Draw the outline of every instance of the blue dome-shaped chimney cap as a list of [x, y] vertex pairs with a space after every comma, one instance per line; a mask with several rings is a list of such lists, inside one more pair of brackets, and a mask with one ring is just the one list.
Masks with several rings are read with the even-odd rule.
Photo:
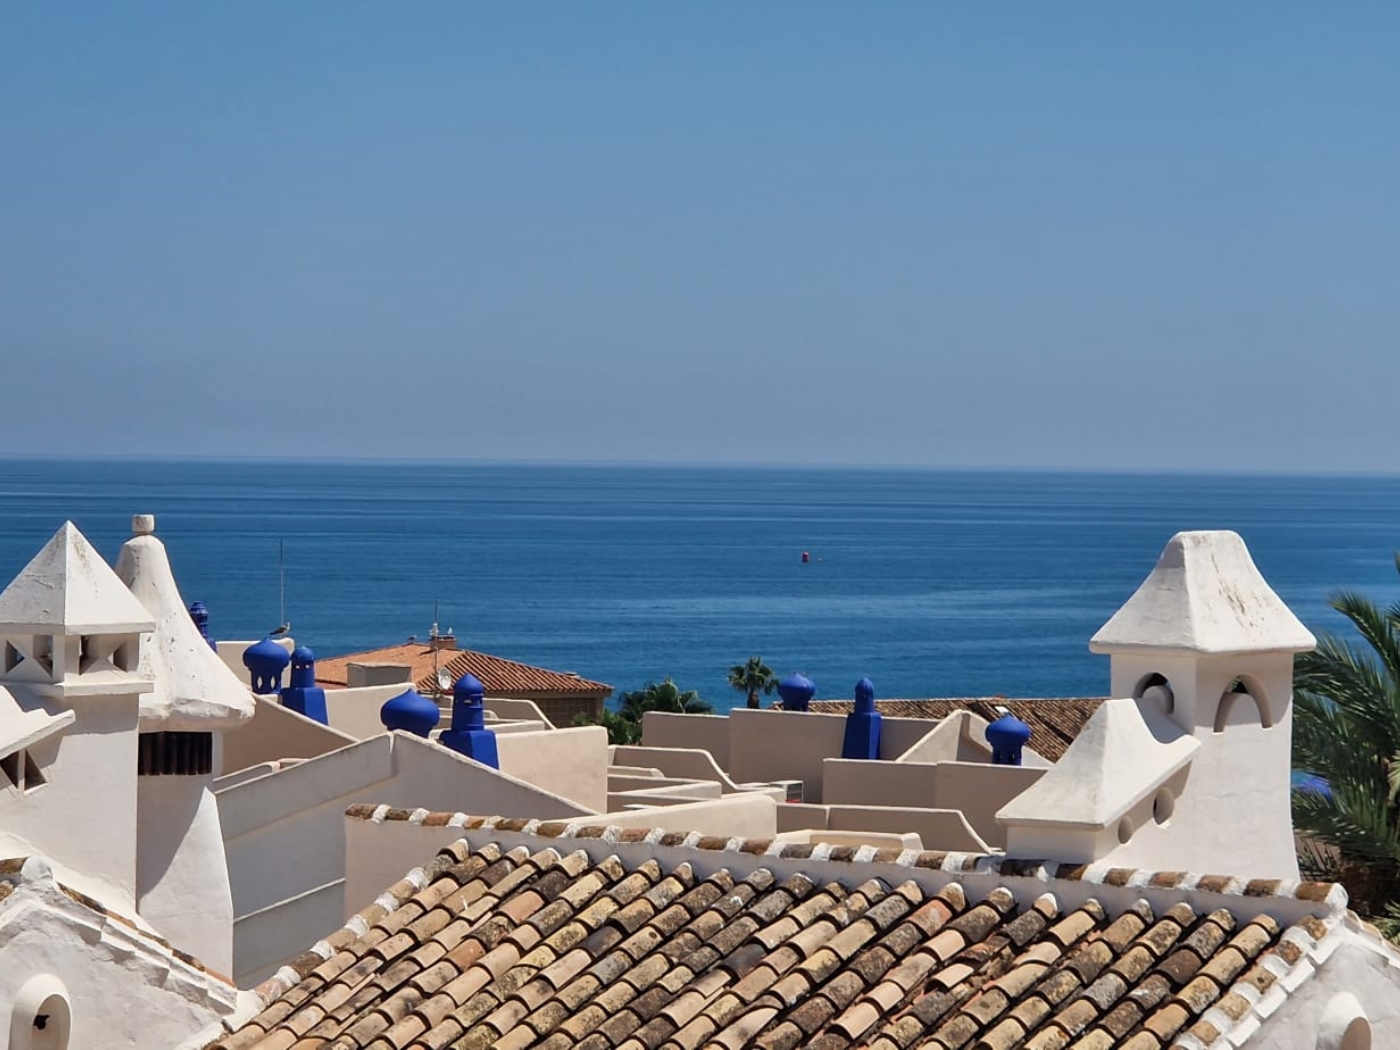
[[263, 696], [279, 692], [282, 686], [281, 677], [291, 659], [290, 655], [285, 648], [268, 637], [246, 648], [242, 656], [243, 665], [249, 670], [253, 692]]
[[280, 644], [268, 637], [249, 646], [244, 652], [242, 658], [245, 667], [252, 671], [266, 670], [271, 671], [279, 671], [286, 668], [291, 658], [287, 650]]
[[315, 687], [315, 654], [311, 649], [303, 645], [294, 649], [290, 656], [291, 667], [290, 682], [290, 687], [294, 689], [309, 689]]
[[806, 711], [815, 693], [815, 684], [802, 673], [793, 673], [779, 680], [777, 688], [784, 710], [791, 711]]
[[456, 681], [453, 691], [454, 701], [459, 700], [475, 701], [484, 698], [485, 686], [476, 676], [467, 671]]
[[985, 734], [993, 752], [993, 763], [1005, 765], [1022, 765], [1022, 750], [1031, 737], [1031, 729], [1027, 724], [1006, 710], [996, 721], [988, 725]]
[[380, 711], [381, 722], [390, 730], [405, 731], [426, 738], [440, 720], [438, 704], [411, 688], [385, 702]]
[[856, 683], [854, 691], [855, 709], [857, 713], [867, 714], [875, 711], [875, 691], [873, 683], [868, 677], [863, 677]]

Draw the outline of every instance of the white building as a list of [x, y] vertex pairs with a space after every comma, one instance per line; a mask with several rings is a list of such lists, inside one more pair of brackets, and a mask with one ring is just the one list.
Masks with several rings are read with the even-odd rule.
[[1078, 862], [1107, 861], [1120, 865], [1236, 872], [1279, 878], [1297, 878], [1298, 870], [1291, 822], [1290, 795], [1293, 656], [1314, 647], [1315, 639], [1262, 579], [1239, 535], [1228, 532], [1186, 532], [1172, 538], [1146, 581], [1090, 641], [1093, 651], [1109, 654], [1113, 699], [1103, 704], [1054, 768], [1000, 811], [998, 818], [1007, 828], [1009, 853]]
[[[220, 841], [209, 845], [208, 804], [200, 792], [163, 797], [146, 789], [144, 728], [160, 729], [179, 700], [156, 688], [150, 673], [163, 670], [170, 657], [150, 651], [167, 643], [161, 610], [148, 610], [71, 524], [67, 522], [0, 595], [0, 756], [5, 774], [0, 786], [0, 1001], [10, 1050], [114, 1046], [176, 1046], [235, 1007], [235, 990], [228, 978], [198, 962], [188, 945], [196, 941], [228, 970], [230, 930], [200, 918], [206, 900], [217, 916], [228, 891]], [[191, 758], [178, 747], [171, 771], [205, 763], [202, 751]], [[192, 939], [172, 944], [171, 933]]]
[[985, 720], [965, 709], [936, 721], [888, 716], [862, 757], [842, 757], [847, 715], [743, 710], [724, 716], [647, 716], [643, 746], [611, 748], [598, 727], [557, 730], [526, 700], [488, 700], [500, 769], [478, 763], [429, 738], [382, 730], [378, 708], [401, 685], [334, 690], [323, 725], [250, 690], [194, 629], [152, 519], [140, 515], [113, 571], [68, 523], [0, 595], [0, 1031], [9, 1050], [205, 1046], [248, 1048], [593, 1045], [648, 1050], [658, 1046], [943, 1046], [1039, 1050], [1235, 1046], [1354, 1050], [1400, 1043], [1400, 955], [1347, 912], [1341, 887], [1298, 883], [1288, 808], [1292, 655], [1314, 641], [1260, 577], [1237, 535], [1187, 532], [1172, 539], [1151, 575], [1091, 643], [1109, 656], [1113, 691], [1060, 756], [992, 754]]
[[[936, 852], [819, 832], [806, 837], [665, 832], [645, 812], [617, 821], [540, 821], [360, 805], [347, 811], [347, 898], [374, 901], [255, 990], [264, 1009], [210, 1044], [212, 1050], [266, 1050], [293, 1045], [351, 1047], [679, 1047], [970, 1048], [977, 1050], [1201, 1050], [1211, 1047], [1359, 1050], [1400, 1045], [1400, 953], [1347, 912], [1342, 887], [1298, 882], [1288, 810], [1292, 655], [1314, 641], [1259, 576], [1237, 535], [1187, 532], [1172, 538], [1151, 576], [1092, 642], [1112, 659], [1113, 692], [1056, 764], [1033, 766], [995, 816], [1006, 832], [1006, 851]], [[735, 766], [735, 749], [773, 749], [779, 767], [820, 770], [824, 804], [842, 766], [783, 748], [783, 729], [798, 735], [801, 752], [830, 731], [804, 713], [738, 712], [725, 739], [725, 766]], [[959, 726], [914, 744], [921, 765], [957, 767], [975, 756]], [[660, 749], [627, 749], [639, 766]], [[394, 866], [408, 852], [421, 866]]]

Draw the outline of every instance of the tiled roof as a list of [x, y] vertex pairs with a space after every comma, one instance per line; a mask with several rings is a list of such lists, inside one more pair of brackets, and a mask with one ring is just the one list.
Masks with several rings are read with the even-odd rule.
[[[1004, 707], [1030, 727], [1032, 732], [1029, 747], [1050, 761], [1057, 761], [1100, 705], [1104, 702], [1102, 698], [1070, 698], [1014, 699], [993, 697], [987, 698], [892, 699], [875, 701], [880, 713], [893, 717], [940, 720], [959, 710], [969, 710], [991, 723], [1001, 715], [997, 708]], [[813, 711], [832, 712], [850, 712], [854, 706], [852, 700], [814, 701], [810, 706]]]
[[329, 686], [346, 686], [348, 682], [348, 664], [353, 663], [382, 663], [407, 665], [415, 688], [426, 695], [438, 692], [436, 669], [445, 667], [454, 680], [469, 672], [483, 682], [488, 696], [508, 698], [518, 694], [554, 694], [560, 696], [593, 696], [611, 693], [611, 685], [586, 679], [572, 673], [558, 672], [467, 649], [440, 649], [435, 651], [429, 644], [408, 643], [316, 661], [317, 682]]
[[356, 807], [350, 816], [462, 826], [464, 835], [258, 989], [263, 1010], [213, 1047], [226, 1050], [465, 1048], [635, 1050], [938, 1047], [944, 1050], [1155, 1050], [1172, 1045], [1209, 1046], [1228, 1030], [1255, 1020], [1255, 1005], [1304, 979], [1344, 912], [1345, 895], [1334, 885], [1200, 878], [921, 853], [779, 843]]

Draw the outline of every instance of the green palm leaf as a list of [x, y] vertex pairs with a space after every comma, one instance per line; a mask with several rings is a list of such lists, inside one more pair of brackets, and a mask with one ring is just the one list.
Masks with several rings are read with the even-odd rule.
[[1294, 829], [1309, 841], [1300, 860], [1305, 870], [1343, 878], [1358, 910], [1380, 917], [1400, 887], [1400, 601], [1383, 608], [1357, 592], [1342, 591], [1330, 597], [1330, 603], [1355, 629], [1355, 637], [1323, 637], [1313, 652], [1299, 655], [1295, 661], [1293, 758], [1295, 770], [1324, 779], [1329, 790], [1297, 789], [1293, 795]]
[[759, 707], [757, 698], [759, 693], [770, 694], [776, 688], [777, 680], [776, 676], [770, 667], [764, 663], [761, 656], [751, 656], [745, 663], [731, 666], [728, 673], [728, 683], [733, 689], [746, 695], [748, 707]]

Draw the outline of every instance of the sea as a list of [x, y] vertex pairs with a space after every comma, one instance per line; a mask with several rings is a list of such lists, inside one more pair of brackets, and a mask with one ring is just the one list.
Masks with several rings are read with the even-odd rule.
[[1088, 653], [1087, 641], [1142, 581], [1168, 538], [1181, 529], [1234, 529], [1244, 537], [1264, 577], [1314, 632], [1342, 632], [1347, 625], [1328, 605], [1329, 594], [1354, 588], [1387, 605], [1398, 596], [1394, 552], [1400, 545], [1400, 478], [959, 471], [856, 468], [67, 460], [0, 461], [0, 579], [11, 579], [68, 518], [112, 561], [136, 513], [154, 513], [185, 600], [206, 602], [215, 637], [253, 639], [288, 621], [297, 640], [325, 657], [427, 637], [434, 622], [465, 646], [602, 681], [626, 691], [669, 677], [723, 711], [744, 699], [727, 686], [727, 668], [757, 654], [780, 675], [800, 670], [816, 683], [818, 698], [846, 698], [865, 675], [881, 697], [1106, 695], [1108, 659]]

